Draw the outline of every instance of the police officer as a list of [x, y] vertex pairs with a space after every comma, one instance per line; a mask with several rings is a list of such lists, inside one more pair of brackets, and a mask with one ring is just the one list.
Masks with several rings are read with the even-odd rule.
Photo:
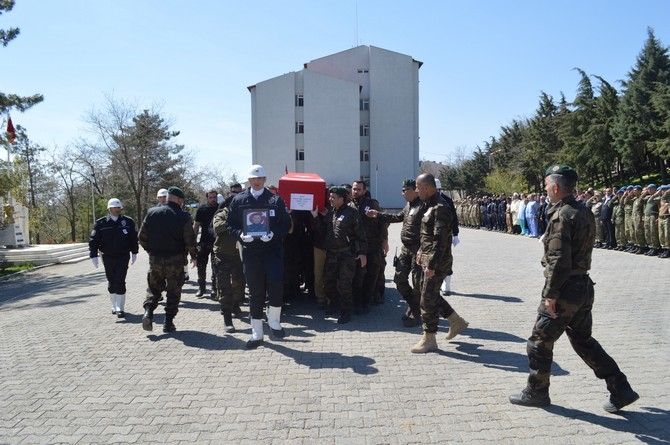
[[578, 179], [577, 172], [568, 165], [552, 165], [545, 172], [545, 189], [552, 205], [548, 212], [548, 227], [543, 238], [544, 254], [542, 261], [544, 268], [545, 283], [536, 321], [527, 348], [530, 371], [526, 388], [520, 393], [509, 397], [510, 402], [518, 405], [543, 407], [550, 405], [549, 388], [554, 344], [565, 331], [573, 348], [598, 377], [605, 380], [610, 394], [609, 401], [602, 407], [609, 412], [615, 412], [639, 398], [615, 362], [592, 336], [592, 307], [594, 300], [593, 282], [588, 274], [594, 243], [596, 223], [593, 213], [583, 204], [576, 201], [572, 194]]
[[[407, 179], [402, 182], [402, 194], [407, 202], [402, 211], [398, 213], [381, 212], [371, 209], [366, 212], [366, 217], [378, 218], [387, 223], [403, 222], [400, 235], [402, 244], [400, 255], [393, 260], [395, 269], [394, 280], [398, 291], [408, 304], [408, 308], [403, 318], [404, 327], [411, 327], [419, 325], [421, 321], [420, 300], [422, 272], [421, 268], [416, 261], [416, 255], [420, 245], [420, 233], [421, 219], [424, 213], [422, 202], [416, 190], [416, 183], [414, 179]], [[409, 282], [410, 273], [412, 278], [412, 286]]]
[[417, 190], [420, 198], [424, 203], [425, 212], [421, 220], [420, 237], [420, 247], [417, 253], [417, 262], [421, 265], [424, 277], [421, 292], [421, 312], [423, 324], [423, 337], [410, 351], [414, 353], [423, 353], [437, 349], [436, 335], [440, 315], [446, 318], [450, 321], [450, 328], [445, 338], [450, 340], [467, 328], [468, 322], [461, 318], [449, 304], [440, 294], [440, 287], [444, 279], [451, 271], [453, 260], [451, 253], [453, 214], [448, 210], [446, 202], [437, 191], [434, 175], [425, 173], [418, 176], [416, 180]]
[[316, 228], [325, 238], [326, 256], [323, 277], [325, 291], [329, 304], [326, 310], [326, 315], [334, 315], [339, 308], [341, 314], [336, 323], [343, 324], [351, 321], [353, 305], [352, 285], [356, 270], [356, 262], [360, 262], [361, 267], [366, 267], [367, 260], [366, 256], [367, 248], [366, 233], [359, 215], [355, 208], [347, 205], [349, 193], [343, 186], [329, 188], [329, 201], [331, 208], [323, 215], [318, 215], [316, 210], [312, 211]]
[[103, 263], [108, 284], [108, 290], [112, 307], [112, 314], [116, 314], [118, 318], [125, 318], [124, 310], [125, 304], [126, 282], [125, 284], [129, 261], [134, 265], [138, 251], [138, 241], [136, 225], [132, 219], [121, 214], [123, 207], [121, 201], [115, 197], [108, 201], [109, 214], [97, 220], [89, 237], [89, 249], [91, 261], [94, 267], [98, 268], [98, 251], [102, 252]]
[[[242, 259], [244, 266], [244, 272], [250, 295], [250, 316], [253, 334], [247, 344], [247, 349], [255, 349], [263, 343], [263, 312], [266, 296], [269, 301], [267, 320], [273, 334], [280, 339], [286, 335], [280, 323], [280, 319], [283, 300], [283, 277], [284, 265], [282, 239], [288, 232], [291, 226], [291, 220], [283, 200], [280, 196], [274, 194], [265, 188], [266, 176], [264, 168], [260, 165], [254, 165], [249, 169], [248, 177], [250, 188], [242, 193], [237, 194], [231, 203], [227, 223], [228, 231], [242, 243]], [[267, 233], [260, 236], [253, 236], [246, 233], [246, 226], [249, 222], [249, 215], [260, 212], [267, 220]]]
[[[198, 270], [197, 268], [199, 289], [195, 297], [203, 297], [206, 291], [206, 271], [209, 258], [213, 247], [214, 239], [209, 230], [214, 214], [217, 210], [219, 205], [217, 198], [218, 195], [216, 190], [212, 189], [207, 191], [206, 196], [207, 202], [199, 206], [196, 212], [193, 228], [196, 238], [201, 231], [198, 243]], [[212, 273], [212, 296], [216, 296], [215, 285], [215, 272], [213, 268]]]
[[184, 281], [183, 266], [187, 250], [190, 255], [192, 268], [197, 265], [197, 254], [192, 219], [189, 213], [182, 209], [185, 196], [182, 190], [177, 187], [169, 187], [167, 204], [149, 209], [140, 229], [138, 238], [140, 243], [149, 255], [148, 289], [146, 298], [143, 304], [145, 311], [142, 321], [143, 329], [151, 332], [153, 328], [153, 314], [163, 290], [166, 290], [165, 320], [163, 332], [172, 332], [176, 330], [173, 320], [178, 312], [178, 307], [181, 297], [181, 291]]
[[156, 197], [157, 201], [157, 206], [167, 205], [166, 204], [167, 202], [168, 190], [163, 188], [158, 190]]

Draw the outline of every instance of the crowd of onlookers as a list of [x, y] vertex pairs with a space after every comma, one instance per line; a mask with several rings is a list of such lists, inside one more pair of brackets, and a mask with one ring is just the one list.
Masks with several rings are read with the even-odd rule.
[[[638, 185], [624, 186], [616, 190], [608, 187], [603, 190], [595, 190], [591, 188], [585, 190], [577, 189], [574, 196], [592, 210], [596, 221], [595, 247], [663, 258], [670, 258], [670, 184], [657, 187], [654, 183], [645, 187]], [[545, 195], [532, 193], [526, 194], [513, 193], [510, 197], [504, 194], [469, 198], [454, 201], [461, 226], [528, 236], [534, 238], [542, 237], [547, 225], [547, 211], [550, 205]]]

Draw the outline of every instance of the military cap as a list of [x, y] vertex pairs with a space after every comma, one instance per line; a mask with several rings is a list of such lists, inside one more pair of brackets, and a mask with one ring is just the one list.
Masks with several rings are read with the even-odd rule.
[[616, 191], [616, 194], [624, 193], [626, 191], [626, 187], [622, 187]]
[[403, 181], [402, 184], [403, 189], [406, 188], [416, 188], [416, 181], [413, 179], [407, 179]]
[[636, 185], [632, 188], [639, 190], [642, 190], [642, 186], [640, 185]]
[[578, 180], [578, 174], [573, 168], [566, 165], [555, 164], [546, 169], [545, 176], [556, 174], [566, 176], [576, 181]]
[[646, 187], [648, 188], [652, 188], [656, 189], [658, 187], [654, 184], [650, 184]]
[[633, 190], [635, 187], [632, 185], [630, 185], [626, 187], [626, 190]]
[[173, 186], [168, 188], [168, 194], [171, 195], [175, 196], [179, 198], [184, 199], [185, 197], [185, 195], [183, 191], [179, 188], [175, 186]]
[[345, 187], [339, 186], [333, 186], [329, 188], [329, 193], [334, 193], [343, 198], [346, 198], [349, 194]]

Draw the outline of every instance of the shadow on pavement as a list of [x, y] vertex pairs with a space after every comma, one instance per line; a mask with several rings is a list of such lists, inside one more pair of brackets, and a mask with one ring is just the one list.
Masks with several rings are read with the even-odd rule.
[[[72, 296], [72, 289], [85, 289], [91, 285], [91, 282], [98, 282], [104, 279], [104, 271], [94, 273], [72, 277], [65, 278], [61, 276], [45, 275], [37, 273], [23, 276], [14, 280], [8, 280], [0, 282], [0, 308], [3, 304], [10, 303], [23, 302], [27, 305], [31, 299], [48, 294], [52, 297], [48, 301], [39, 304], [43, 307], [54, 306], [77, 303], [78, 301], [96, 295], [90, 294]], [[52, 298], [60, 295], [64, 298]], [[15, 306], [19, 308], [22, 306]]]
[[[209, 350], [218, 351], [244, 348], [247, 342], [230, 335], [220, 336], [200, 331], [184, 330], [178, 330], [172, 333], [148, 334], [147, 337], [150, 341], [159, 341], [171, 338], [182, 342], [185, 346]], [[154, 330], [162, 331], [162, 324], [157, 324], [154, 320]]]
[[471, 338], [486, 340], [498, 341], [505, 342], [522, 343], [525, 345], [527, 340], [518, 336], [506, 332], [498, 331], [494, 331], [468, 327], [462, 334], [468, 336]]
[[555, 415], [583, 421], [598, 425], [615, 431], [635, 434], [636, 439], [644, 443], [655, 445], [658, 444], [670, 444], [670, 411], [652, 407], [642, 407], [643, 412], [631, 411], [622, 411], [614, 415], [600, 415], [572, 408], [568, 408], [555, 405], [551, 405], [544, 410]]
[[520, 303], [524, 301], [521, 298], [515, 297], [497, 295], [481, 294], [475, 294], [477, 293], [470, 294], [455, 292], [451, 291], [452, 295], [465, 297], [469, 297], [490, 300], [495, 300], [512, 303]]
[[340, 353], [332, 352], [323, 352], [295, 350], [276, 343], [264, 342], [264, 347], [273, 350], [286, 356], [292, 359], [299, 365], [307, 366], [311, 369], [322, 369], [326, 368], [337, 369], [351, 369], [355, 374], [369, 375], [378, 373], [378, 369], [372, 366], [376, 362], [372, 358], [360, 356], [347, 356]]
[[[524, 354], [497, 350], [483, 349], [481, 344], [453, 341], [450, 343], [458, 345], [455, 350], [459, 352], [440, 350], [437, 353], [454, 359], [463, 360], [481, 364], [488, 368], [498, 369], [511, 372], [517, 372], [528, 373], [528, 357]], [[558, 376], [568, 375], [570, 372], [563, 370], [555, 361], [552, 365], [551, 376]]]

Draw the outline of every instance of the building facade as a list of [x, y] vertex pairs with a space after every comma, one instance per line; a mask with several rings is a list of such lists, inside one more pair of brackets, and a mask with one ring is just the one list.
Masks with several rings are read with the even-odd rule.
[[419, 168], [418, 71], [422, 64], [408, 56], [371, 46], [361, 46], [308, 62], [301, 71], [293, 72], [250, 86], [252, 121], [252, 161], [265, 167], [269, 184], [276, 184], [286, 171], [316, 173], [329, 184], [351, 183], [355, 179], [364, 178], [374, 198], [378, 199], [383, 207], [398, 208], [405, 204], [400, 192], [402, 179], [417, 177]]

